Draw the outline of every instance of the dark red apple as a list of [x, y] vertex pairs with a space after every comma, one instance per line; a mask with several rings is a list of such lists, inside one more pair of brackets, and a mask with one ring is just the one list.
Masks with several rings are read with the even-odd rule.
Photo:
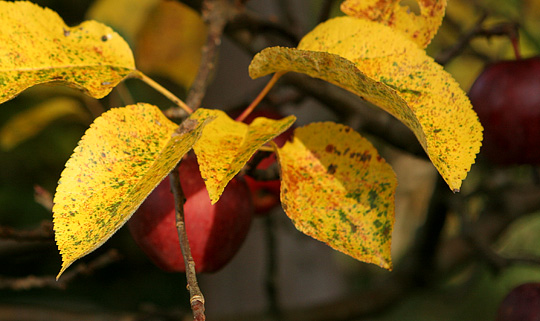
[[496, 321], [540, 321], [540, 283], [535, 283], [534, 282], [521, 284], [510, 291], [500, 304], [497, 313]]
[[482, 154], [493, 163], [501, 165], [530, 164], [540, 164], [540, 56], [531, 58], [496, 62], [488, 65], [476, 80], [470, 90], [469, 95], [472, 104], [479, 117], [480, 121], [484, 127], [484, 138], [482, 150]]
[[[250, 189], [254, 204], [255, 214], [264, 215], [280, 204], [280, 179], [265, 181], [257, 180], [246, 174], [245, 179]], [[260, 109], [252, 112], [244, 121], [245, 123], [250, 124], [256, 117], [263, 117], [278, 120], [284, 117], [276, 111], [265, 109]], [[283, 146], [292, 136], [294, 131], [293, 127], [291, 127], [275, 138], [274, 141], [279, 147]], [[264, 159], [258, 164], [257, 169], [266, 169], [276, 162], [275, 154], [273, 154]]]
[[[217, 204], [212, 205], [199, 170], [198, 164], [194, 156], [189, 156], [181, 161], [179, 168], [181, 185], [186, 197], [184, 206], [186, 230], [197, 272], [214, 272], [226, 265], [238, 251], [248, 232], [253, 214], [253, 207], [249, 189], [244, 180], [235, 178], [229, 182]], [[128, 222], [129, 229], [134, 239], [139, 246], [157, 266], [167, 271], [185, 272], [185, 267], [175, 223], [174, 196], [173, 198], [168, 177], [160, 183], [144, 202]]]

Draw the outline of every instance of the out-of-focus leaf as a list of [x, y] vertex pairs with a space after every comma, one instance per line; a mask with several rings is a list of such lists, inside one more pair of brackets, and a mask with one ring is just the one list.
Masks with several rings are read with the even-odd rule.
[[206, 185], [212, 204], [217, 202], [228, 182], [238, 173], [257, 150], [263, 145], [289, 128], [295, 120], [295, 116], [289, 116], [280, 120], [275, 120], [262, 117], [255, 118], [249, 125], [231, 119], [227, 114], [220, 110], [212, 110], [200, 108], [196, 110], [199, 116], [194, 115], [196, 120], [198, 116], [204, 119], [210, 117], [217, 118], [205, 127], [201, 137], [193, 147], [197, 157], [201, 173]]
[[67, 97], [57, 97], [46, 101], [31, 108], [17, 114], [4, 125], [0, 130], [0, 147], [5, 150], [9, 150], [17, 146], [21, 143], [39, 134], [43, 129], [56, 120], [66, 117], [71, 116], [87, 123], [91, 123], [91, 117], [82, 107], [79, 101], [75, 99]]
[[[348, 15], [353, 17], [366, 19], [389, 26], [394, 29], [405, 33], [408, 37], [422, 48], [426, 47], [437, 32], [442, 22], [447, 4], [447, 0], [420, 0], [416, 1], [421, 10], [419, 16], [407, 6], [400, 5], [404, 0], [345, 0], [341, 5], [341, 10]], [[364, 36], [370, 36], [367, 32]]]
[[207, 28], [200, 15], [189, 7], [177, 1], [162, 1], [151, 13], [138, 34], [135, 53], [138, 69], [148, 74], [154, 74], [170, 78], [185, 88], [190, 87], [198, 71], [201, 58], [202, 48], [206, 40]]
[[200, 136], [204, 126], [210, 118], [203, 117], [197, 113], [192, 114], [198, 119], [188, 118], [180, 127], [166, 118], [157, 107], [146, 104], [138, 104], [110, 110], [98, 117], [84, 135], [68, 161], [59, 181], [55, 196], [53, 209], [55, 237], [63, 262], [59, 276], [75, 261], [99, 247], [115, 233], [128, 219], [150, 193], [164, 178], [190, 149]]
[[329, 122], [312, 124], [296, 129], [293, 142], [287, 142], [283, 147], [278, 149], [278, 157], [281, 170], [281, 199], [283, 208], [298, 230], [319, 240], [326, 243], [333, 248], [362, 261], [376, 264], [387, 269], [392, 268], [390, 248], [392, 231], [394, 222], [394, 197], [397, 180], [392, 168], [379, 156], [375, 148], [365, 139], [349, 127]]
[[139, 0], [135, 1], [131, 0], [97, 0], [93, 2], [86, 15], [87, 18], [101, 22], [110, 26], [120, 33], [130, 44], [134, 43], [137, 34], [149, 14], [163, 0]]
[[339, 17], [321, 24], [304, 38], [297, 49], [275, 47], [266, 49], [255, 56], [250, 66], [250, 76], [256, 78], [275, 72], [295, 71], [322, 79], [348, 90], [384, 109], [406, 124], [415, 134], [433, 163], [453, 191], [458, 191], [472, 164], [480, 148], [482, 137], [482, 128], [468, 98], [453, 78], [419, 47], [404, 36], [383, 25], [366, 20], [349, 17]]
[[108, 94], [119, 82], [135, 69], [133, 55], [127, 43], [109, 27], [95, 21], [87, 21], [75, 27], [67, 27], [63, 20], [53, 11], [28, 2], [14, 2], [0, 1], [0, 8], [0, 68], [0, 103], [10, 99], [25, 89], [37, 84], [51, 82], [59, 82], [82, 90], [96, 98], [101, 98]]

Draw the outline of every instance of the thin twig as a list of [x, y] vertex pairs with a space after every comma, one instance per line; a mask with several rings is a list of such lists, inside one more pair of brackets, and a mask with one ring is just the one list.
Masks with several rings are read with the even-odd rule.
[[187, 286], [190, 293], [190, 302], [192, 309], [194, 320], [199, 321], [204, 321], [205, 319], [204, 297], [198, 285], [195, 267], [195, 263], [193, 258], [191, 252], [185, 226], [184, 211], [185, 195], [184, 195], [180, 181], [179, 172], [176, 167], [169, 175], [170, 179], [171, 188], [175, 199], [176, 225], [178, 233], [186, 270]]
[[226, 0], [207, 0], [203, 2], [202, 14], [203, 20], [208, 24], [208, 33], [206, 41], [202, 51], [201, 61], [198, 72], [190, 89], [186, 101], [187, 105], [194, 109], [199, 107], [206, 92], [210, 77], [214, 70], [217, 53], [221, 44], [221, 40], [226, 23], [233, 17], [232, 8]]
[[50, 241], [54, 240], [54, 234], [52, 222], [48, 221], [43, 221], [40, 226], [34, 229], [30, 230], [20, 230], [10, 227], [4, 226], [0, 226], [0, 239], [8, 240], [12, 240], [21, 242], [42, 241]]
[[436, 62], [442, 65], [445, 65], [451, 61], [455, 57], [461, 53], [468, 45], [472, 39], [476, 36], [481, 28], [482, 23], [484, 22], [487, 17], [487, 13], [483, 13], [481, 17], [477, 21], [474, 25], [472, 29], [460, 37], [460, 39], [454, 43], [451, 47], [441, 52], [436, 58]]
[[190, 115], [193, 111], [189, 106], [176, 96], [168, 90], [147, 76], [143, 72], [136, 70], [131, 73], [129, 77], [136, 78], [141, 80], [159, 92], [185, 111]]
[[237, 117], [236, 120], [240, 122], [244, 120], [258, 105], [266, 95], [272, 88], [278, 80], [285, 72], [278, 72], [273, 75], [273, 76], [263, 89], [247, 108], [242, 112], [242, 114]]
[[50, 212], [52, 212], [53, 204], [54, 206], [53, 198], [52, 194], [49, 191], [42, 187], [38, 185], [34, 185], [34, 199], [37, 203], [41, 205]]
[[518, 43], [519, 33], [518, 31], [519, 25], [513, 22], [508, 22], [497, 24], [489, 28], [482, 27], [488, 17], [485, 12], [477, 21], [471, 30], [461, 36], [459, 40], [451, 47], [440, 53], [436, 58], [436, 62], [442, 65], [446, 65], [448, 63], [454, 58], [460, 55], [474, 38], [480, 37], [507, 36], [510, 40], [517, 60], [521, 57]]
[[[275, 22], [264, 19], [252, 12], [244, 10], [238, 13], [227, 25], [225, 32], [230, 36], [243, 38], [246, 41], [252, 44], [254, 43], [253, 39], [260, 35], [264, 35], [267, 41], [271, 37], [274, 41], [277, 36], [281, 41], [278, 43], [271, 42], [275, 45], [288, 46], [296, 46], [300, 40], [300, 38], [290, 30]], [[254, 54], [267, 46], [266, 44], [264, 47], [258, 48], [251, 48], [247, 50], [250, 54]]]
[[121, 257], [117, 250], [112, 249], [88, 263], [80, 263], [73, 268], [65, 273], [64, 274], [61, 280], [57, 281], [55, 276], [51, 275], [45, 276], [35, 276], [31, 275], [26, 277], [16, 278], [0, 277], [0, 289], [23, 290], [27, 290], [37, 288], [48, 288], [65, 289], [67, 284], [77, 277], [90, 274], [119, 260]]

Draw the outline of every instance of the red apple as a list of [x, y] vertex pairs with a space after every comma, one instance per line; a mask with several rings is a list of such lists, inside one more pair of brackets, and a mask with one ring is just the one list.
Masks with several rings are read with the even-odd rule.
[[[246, 175], [245, 178], [250, 189], [254, 204], [255, 214], [264, 215], [280, 204], [280, 180], [260, 181]], [[284, 117], [275, 111], [266, 109], [260, 109], [252, 112], [244, 121], [245, 123], [250, 124], [256, 117], [263, 117], [271, 119], [281, 119]], [[291, 139], [294, 129], [291, 127], [275, 138], [274, 141], [279, 147], [283, 146], [287, 140]], [[273, 154], [264, 159], [258, 164], [257, 169], [266, 169], [276, 162], [275, 154]]]
[[[235, 178], [229, 182], [217, 204], [212, 205], [199, 170], [198, 164], [194, 156], [189, 156], [181, 161], [179, 168], [180, 182], [186, 198], [184, 209], [186, 231], [197, 272], [213, 272], [219, 270], [229, 262], [237, 252], [242, 244], [248, 232], [252, 218], [253, 206], [249, 189], [244, 180]], [[144, 202], [128, 222], [129, 230], [138, 245], [157, 266], [167, 271], [186, 272], [175, 222], [174, 198], [171, 191], [168, 177], [160, 183]]]
[[480, 121], [484, 127], [484, 139], [482, 152], [491, 162], [501, 165], [528, 164], [540, 164], [540, 56], [532, 58], [497, 62], [487, 65], [485, 69], [476, 80], [470, 90], [469, 95], [471, 102], [479, 117]]
[[496, 321], [540, 321], [540, 283], [535, 283], [534, 282], [521, 284], [510, 291], [500, 304], [497, 313]]

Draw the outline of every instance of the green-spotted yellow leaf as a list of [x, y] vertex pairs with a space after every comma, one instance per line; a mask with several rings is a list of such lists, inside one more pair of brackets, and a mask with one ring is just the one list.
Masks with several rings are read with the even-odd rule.
[[482, 137], [482, 128], [468, 98], [455, 80], [439, 65], [420, 48], [401, 33], [394, 32], [391, 28], [371, 21], [349, 17], [339, 17], [328, 21], [320, 25], [303, 38], [297, 49], [276, 47], [266, 49], [255, 56], [250, 66], [250, 75], [255, 78], [276, 72], [294, 71], [322, 79], [348, 90], [382, 108], [400, 120], [412, 130], [435, 166], [453, 191], [459, 191], [462, 181], [466, 176], [480, 148]]
[[397, 180], [392, 168], [378, 154], [375, 148], [364, 138], [349, 127], [331, 122], [310, 124], [296, 129], [293, 140], [277, 150], [281, 173], [281, 199], [283, 208], [298, 230], [352, 257], [365, 262], [373, 263], [387, 269], [391, 269], [391, 238], [394, 221], [394, 197]]
[[202, 129], [209, 119], [196, 114], [198, 119], [189, 118], [179, 126], [167, 119], [157, 107], [145, 103], [118, 108], [114, 108], [98, 117], [84, 135], [68, 161], [59, 181], [55, 196], [53, 209], [55, 237], [63, 262], [59, 275], [76, 260], [96, 249], [113, 235], [128, 219], [150, 193], [164, 178], [190, 149], [200, 136]]
[[119, 82], [135, 69], [133, 55], [127, 43], [109, 27], [95, 21], [87, 21], [75, 27], [68, 27], [60, 17], [53, 11], [25, 1], [9, 2], [1, 0], [0, 5], [0, 67], [0, 103], [10, 99], [25, 89], [37, 84], [53, 82], [65, 84], [79, 89], [96, 98], [101, 98], [108, 94]]
[[420, 12], [418, 14], [408, 6], [403, 4], [403, 0], [345, 0], [341, 5], [341, 10], [348, 15], [353, 17], [365, 19], [386, 25], [405, 34], [422, 48], [426, 48], [437, 32], [442, 22], [447, 4], [447, 0], [411, 0], [419, 5]]
[[91, 116], [85, 111], [80, 103], [78, 99], [67, 97], [56, 97], [45, 101], [34, 106], [22, 112], [18, 113], [3, 126], [0, 130], [0, 149], [9, 150], [17, 146], [21, 143], [37, 135], [46, 127], [58, 119], [68, 118], [73, 118], [86, 124], [91, 123]]
[[138, 33], [135, 53], [138, 69], [145, 73], [167, 77], [185, 88], [190, 88], [199, 68], [202, 49], [207, 37], [207, 27], [199, 13], [186, 5], [176, 1], [162, 1], [150, 14]]
[[289, 128], [295, 120], [295, 116], [289, 116], [280, 120], [275, 120], [262, 117], [255, 118], [250, 125], [233, 120], [221, 110], [214, 110], [200, 108], [196, 110], [201, 118], [214, 117], [216, 118], [204, 128], [202, 135], [193, 148], [196, 153], [201, 173], [206, 185], [212, 204], [217, 202], [228, 182], [238, 173], [257, 150], [263, 145]]

